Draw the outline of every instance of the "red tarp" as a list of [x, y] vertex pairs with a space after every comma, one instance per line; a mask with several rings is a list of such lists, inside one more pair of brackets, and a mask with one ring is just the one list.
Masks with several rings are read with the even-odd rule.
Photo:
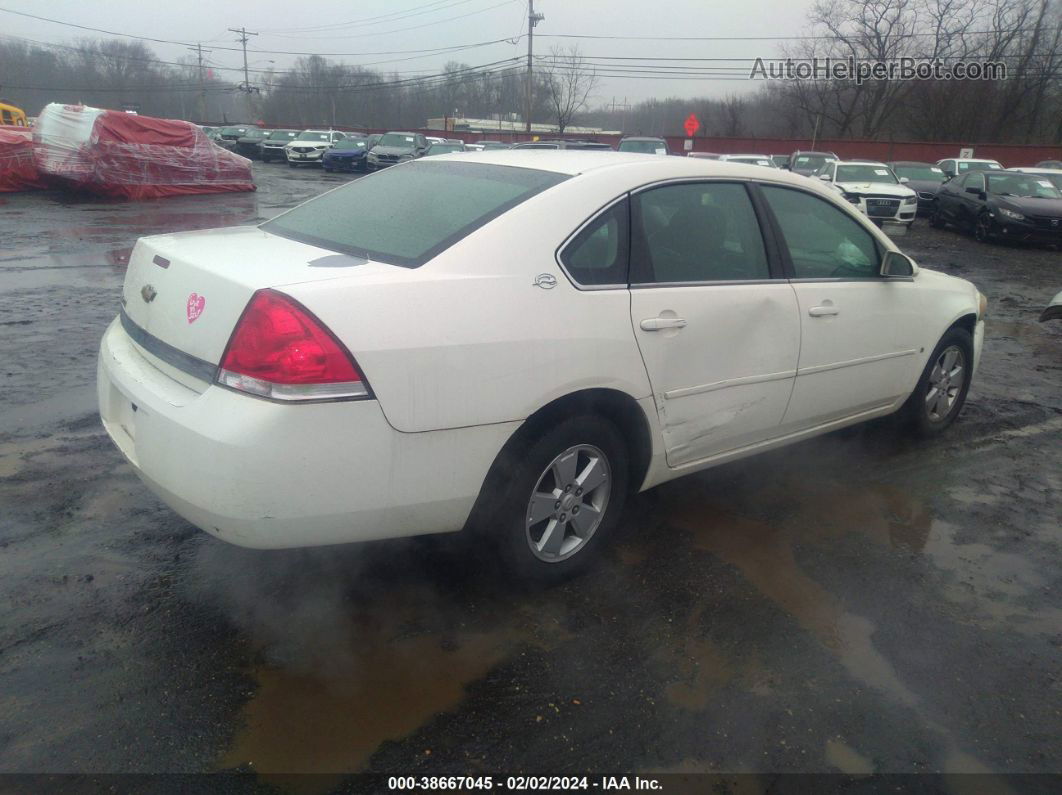
[[45, 182], [39, 173], [35, 163], [32, 132], [29, 128], [4, 125], [0, 125], [0, 192], [11, 192], [45, 188]]
[[255, 190], [249, 160], [216, 145], [195, 125], [185, 121], [161, 119], [115, 111], [52, 103], [39, 114], [34, 133], [38, 167], [44, 175], [56, 178], [79, 189], [103, 196], [140, 199], [181, 195]]

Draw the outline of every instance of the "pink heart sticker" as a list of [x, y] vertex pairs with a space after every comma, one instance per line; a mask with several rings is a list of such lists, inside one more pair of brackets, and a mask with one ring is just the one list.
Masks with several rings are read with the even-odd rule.
[[205, 297], [193, 292], [188, 298], [187, 303], [187, 314], [188, 322], [191, 323], [200, 317], [204, 310], [205, 304]]

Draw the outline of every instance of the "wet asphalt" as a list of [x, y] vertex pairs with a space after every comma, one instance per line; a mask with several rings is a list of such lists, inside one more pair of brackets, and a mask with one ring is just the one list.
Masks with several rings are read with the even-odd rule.
[[1062, 323], [1038, 324], [1039, 309], [1062, 287], [1062, 251], [979, 245], [968, 236], [918, 223], [900, 245], [923, 265], [970, 279], [991, 299], [983, 361], [960, 421], [937, 442], [916, 442], [880, 421], [679, 480], [636, 499], [600, 566], [580, 579], [543, 591], [514, 590], [498, 577], [489, 558], [458, 535], [311, 550], [261, 552], [226, 546], [178, 519], [142, 486], [99, 426], [94, 393], [96, 349], [104, 327], [114, 317], [130, 248], [141, 234], [259, 222], [350, 177], [255, 164], [259, 192], [119, 204], [47, 193], [0, 196], [0, 772], [311, 772], [429, 775], [533, 772], [554, 774], [659, 772], [1062, 773]]

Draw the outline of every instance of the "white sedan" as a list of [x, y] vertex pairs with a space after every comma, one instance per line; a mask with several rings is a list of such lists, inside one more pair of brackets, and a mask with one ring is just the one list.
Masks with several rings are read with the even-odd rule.
[[883, 163], [871, 161], [828, 161], [816, 174], [820, 180], [830, 184], [850, 202], [878, 224], [885, 222], [904, 231], [916, 218], [918, 202], [917, 193], [906, 185], [908, 178], [898, 178], [889, 166]]
[[144, 237], [132, 252], [119, 314], [102, 339], [98, 378], [100, 412], [107, 431], [145, 483], [180, 515], [223, 540], [250, 547], [294, 547], [463, 530], [484, 535], [520, 577], [561, 577], [582, 566], [606, 540], [629, 494], [680, 476], [897, 411], [923, 435], [943, 431], [960, 413], [981, 349], [986, 299], [967, 281], [917, 267], [883, 233], [827, 186], [781, 170], [684, 158], [602, 152], [498, 151], [417, 160], [347, 184], [260, 225]]

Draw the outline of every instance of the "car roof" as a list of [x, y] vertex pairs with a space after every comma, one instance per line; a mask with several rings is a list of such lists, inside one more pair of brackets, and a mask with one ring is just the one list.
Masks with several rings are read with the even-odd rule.
[[1025, 167], [1012, 167], [1005, 170], [1021, 173], [1040, 174], [1062, 174], [1062, 169], [1044, 167], [1030, 166]]
[[854, 160], [838, 160], [834, 161], [834, 165], [871, 165], [886, 166], [887, 164], [882, 161], [875, 161], [869, 160], [858, 159]]
[[763, 154], [745, 153], [741, 153], [735, 154], [731, 153], [729, 154], [722, 155], [722, 157], [729, 158], [751, 158], [770, 159], [770, 156]]
[[957, 162], [962, 162], [973, 163], [977, 162], [990, 163], [999, 163], [999, 160], [976, 158], [960, 158], [956, 157], [944, 158], [936, 162], [943, 162], [946, 160], [954, 160]]
[[574, 176], [608, 170], [629, 169], [650, 174], [652, 180], [691, 177], [707, 177], [720, 176], [761, 181], [767, 180], [786, 183], [807, 188], [812, 185], [819, 189], [819, 181], [778, 169], [765, 169], [761, 166], [724, 161], [684, 157], [664, 158], [651, 154], [593, 150], [541, 150], [514, 149], [504, 150], [467, 152], [460, 155], [438, 155], [437, 159], [471, 164], [482, 163], [547, 171]]
[[621, 138], [621, 142], [624, 141], [664, 141], [665, 139], [661, 137], [645, 136], [625, 136]]
[[892, 166], [922, 166], [935, 167], [935, 163], [919, 161], [887, 161], [886, 164]]

